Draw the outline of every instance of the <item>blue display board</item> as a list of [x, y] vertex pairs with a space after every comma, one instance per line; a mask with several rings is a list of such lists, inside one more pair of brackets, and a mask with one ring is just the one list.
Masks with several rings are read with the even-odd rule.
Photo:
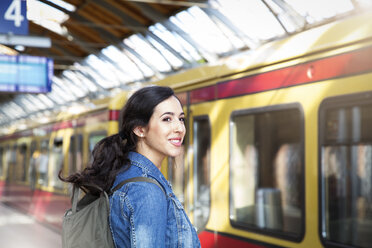
[[7, 92], [18, 92], [41, 93], [46, 93], [51, 91], [51, 87], [53, 74], [53, 62], [51, 59], [43, 57], [27, 56], [16, 56], [0, 55], [0, 91]]
[[28, 33], [28, 26], [27, 13], [26, 0], [0, 0], [0, 33], [6, 34], [10, 34], [27, 35]]

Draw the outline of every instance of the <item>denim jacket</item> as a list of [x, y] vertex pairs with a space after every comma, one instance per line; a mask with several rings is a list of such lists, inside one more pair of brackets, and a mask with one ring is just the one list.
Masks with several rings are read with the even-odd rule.
[[185, 212], [182, 205], [173, 193], [170, 183], [167, 181], [159, 170], [152, 162], [142, 155], [134, 152], [130, 152], [129, 157], [131, 164], [129, 169], [118, 174], [114, 183], [113, 188], [122, 181], [129, 178], [141, 176], [153, 178], [159, 182], [163, 188], [166, 194], [155, 184], [147, 182], [131, 182], [126, 184], [114, 193], [110, 198], [110, 226], [116, 248], [133, 247], [153, 247], [157, 248], [174, 247], [181, 248], [185, 247], [190, 248], [200, 247], [200, 243], [196, 232]]

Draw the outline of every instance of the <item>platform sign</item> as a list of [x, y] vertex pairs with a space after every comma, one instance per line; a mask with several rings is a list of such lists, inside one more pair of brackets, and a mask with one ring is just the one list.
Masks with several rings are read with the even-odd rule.
[[27, 13], [26, 0], [0, 0], [0, 33], [6, 34], [10, 34], [27, 35], [28, 33], [28, 26]]
[[46, 93], [51, 91], [51, 87], [53, 75], [53, 62], [50, 58], [31, 56], [22, 56], [24, 55], [16, 56], [0, 55], [0, 91], [7, 92], [17, 92], [40, 93]]

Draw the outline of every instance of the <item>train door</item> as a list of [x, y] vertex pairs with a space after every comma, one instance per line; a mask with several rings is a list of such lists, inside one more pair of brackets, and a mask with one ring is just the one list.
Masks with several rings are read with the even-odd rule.
[[206, 103], [191, 105], [188, 117], [189, 127], [188, 134], [190, 138], [188, 153], [189, 158], [188, 175], [188, 181], [187, 190], [189, 199], [187, 202], [186, 206], [189, 211], [190, 218], [199, 233], [205, 229], [209, 219], [211, 203], [211, 144], [212, 138], [211, 123], [209, 113], [213, 106], [211, 102]]

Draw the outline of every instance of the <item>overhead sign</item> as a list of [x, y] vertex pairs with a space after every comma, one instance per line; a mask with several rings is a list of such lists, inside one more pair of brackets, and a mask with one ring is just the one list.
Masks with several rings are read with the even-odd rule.
[[0, 0], [0, 33], [7, 34], [13, 34], [28, 35], [28, 26], [26, 0]]
[[50, 58], [31, 56], [24, 56], [22, 55], [18, 56], [0, 55], [0, 91], [7, 92], [18, 92], [41, 93], [46, 93], [51, 91], [51, 87], [53, 75], [53, 62]]

